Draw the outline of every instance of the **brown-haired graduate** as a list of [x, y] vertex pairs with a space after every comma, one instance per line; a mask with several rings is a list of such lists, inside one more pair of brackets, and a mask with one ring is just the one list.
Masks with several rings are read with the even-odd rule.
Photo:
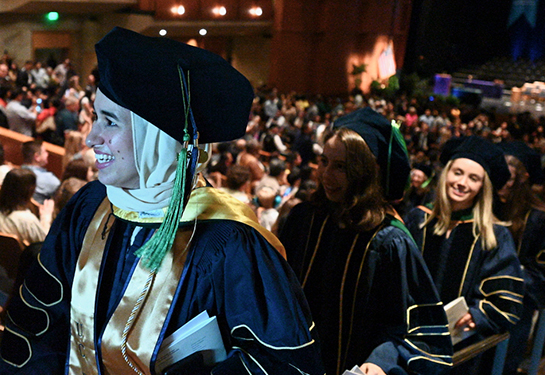
[[388, 201], [400, 199], [408, 180], [410, 168], [404, 142], [399, 131], [386, 118], [367, 107], [340, 118], [334, 122], [334, 132], [327, 137], [318, 167], [319, 188], [309, 201], [295, 206], [290, 213], [279, 237], [286, 247], [288, 259], [302, 284], [318, 330], [324, 363], [328, 375], [342, 374], [345, 370], [356, 370], [355, 365], [366, 374], [445, 374], [450, 370], [452, 349], [444, 310], [425, 264], [414, 242]]
[[[147, 37], [122, 28], [115, 28], [96, 45], [100, 83], [95, 102], [95, 121], [86, 142], [96, 153], [99, 181], [91, 182], [79, 190], [57, 217], [39, 255], [20, 290], [8, 307], [6, 326], [1, 345], [0, 374], [192, 374], [324, 374], [308, 308], [300, 286], [282, 255], [283, 248], [279, 241], [259, 225], [250, 207], [207, 185], [199, 173], [208, 158], [207, 143], [232, 140], [244, 134], [254, 93], [248, 80], [217, 55], [165, 38]], [[208, 323], [184, 340], [178, 329], [196, 317]], [[212, 334], [202, 334], [209, 328], [217, 334], [217, 340], [211, 340]], [[184, 352], [182, 342], [191, 349]]]
[[[510, 176], [502, 151], [498, 146], [478, 136], [455, 138], [448, 141], [443, 148], [440, 159], [445, 166], [438, 180], [436, 198], [432, 206], [415, 208], [408, 215], [406, 223], [426, 261], [442, 299], [445, 304], [463, 297], [468, 309], [456, 322], [453, 331], [453, 341], [462, 340], [454, 346], [456, 350], [490, 335], [511, 329], [518, 321], [522, 308], [524, 285], [521, 269], [510, 232], [493, 214], [493, 191], [504, 186]], [[484, 374], [491, 361], [478, 358], [455, 368], [456, 373], [467, 375], [471, 373]]]

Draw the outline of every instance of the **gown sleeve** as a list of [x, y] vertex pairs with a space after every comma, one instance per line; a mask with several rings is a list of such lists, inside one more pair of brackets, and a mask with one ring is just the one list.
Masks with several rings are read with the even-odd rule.
[[294, 374], [324, 374], [319, 348], [308, 306], [302, 290], [291, 269], [279, 253], [255, 230], [243, 224], [226, 221], [215, 223], [204, 223], [197, 234], [192, 254], [180, 295], [185, 297], [172, 313], [176, 328], [204, 310], [217, 317], [227, 353], [227, 359], [214, 367], [209, 373], [220, 375], [241, 374]]
[[371, 288], [371, 299], [376, 305], [374, 319], [366, 324], [378, 324], [384, 326], [380, 344], [375, 347], [366, 361], [379, 365], [387, 374], [403, 374], [407, 372], [413, 374], [445, 374], [449, 372], [452, 364], [452, 346], [448, 330], [446, 315], [428, 270], [410, 235], [405, 230], [389, 226], [377, 235], [373, 246], [382, 255], [377, 265], [376, 277]]
[[526, 225], [526, 229], [523, 236], [521, 248], [519, 254], [519, 258], [523, 268], [524, 277], [526, 288], [526, 296], [530, 298], [537, 309], [541, 309], [545, 308], [545, 212], [538, 210], [533, 210]]
[[[229, 241], [237, 250], [237, 255], [226, 258], [225, 273], [221, 281], [224, 295], [217, 298], [225, 302], [225, 313], [232, 343], [232, 355], [236, 353], [245, 367], [253, 374], [281, 373], [286, 374], [324, 374], [321, 362], [318, 345], [314, 336], [313, 324], [307, 304], [301, 288], [295, 276], [288, 265], [275, 249], [270, 246], [259, 234], [252, 230], [251, 235], [236, 241]], [[235, 373], [218, 371], [218, 375]]]
[[496, 248], [489, 251], [484, 251], [482, 262], [479, 266], [474, 268], [478, 274], [478, 281], [471, 284], [469, 292], [464, 291], [469, 308], [478, 331], [484, 334], [496, 333], [504, 330], [508, 330], [519, 321], [523, 306], [524, 282], [521, 267], [515, 249], [513, 240], [511, 235], [506, 227], [495, 225], [494, 228], [498, 244]]
[[98, 206], [104, 198], [105, 191], [102, 185], [97, 183], [89, 183], [77, 193], [55, 220], [43, 244], [37, 261], [32, 263], [23, 283], [8, 303], [5, 319], [5, 328], [0, 346], [0, 374], [59, 374], [64, 373], [69, 336], [70, 286], [73, 278], [74, 268], [85, 233]]

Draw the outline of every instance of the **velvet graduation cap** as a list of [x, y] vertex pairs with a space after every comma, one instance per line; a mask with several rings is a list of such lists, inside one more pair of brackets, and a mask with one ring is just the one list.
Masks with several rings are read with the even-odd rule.
[[396, 124], [392, 124], [382, 115], [368, 107], [365, 107], [341, 117], [334, 121], [333, 128], [345, 127], [358, 133], [364, 140], [375, 157], [380, 168], [382, 176], [382, 186], [387, 200], [396, 200], [401, 199], [408, 182], [410, 171], [410, 166], [406, 146], [402, 136]]
[[425, 174], [427, 178], [430, 178], [432, 175], [433, 171], [431, 166], [427, 164], [423, 163], [416, 163], [413, 165], [413, 169], [416, 169], [421, 171]]
[[171, 249], [177, 229], [190, 193], [199, 155], [197, 142], [206, 143], [228, 141], [244, 136], [254, 95], [252, 87], [248, 80], [221, 57], [208, 51], [166, 38], [145, 36], [117, 26], [95, 45], [100, 78], [99, 89], [112, 101], [138, 115], [178, 141], [184, 146], [179, 154], [173, 191], [169, 206], [163, 222], [152, 238], [136, 253], [143, 258], [145, 265], [153, 271], [158, 269], [167, 251]]
[[529, 175], [529, 181], [533, 184], [542, 184], [544, 181], [544, 175], [541, 166], [541, 161], [540, 154], [536, 151], [528, 146], [524, 141], [516, 140], [517, 141], [505, 142], [500, 143], [499, 145], [506, 155], [511, 155], [517, 158], [524, 166]]
[[487, 173], [495, 189], [501, 189], [510, 178], [510, 173], [501, 149], [495, 144], [479, 136], [471, 136], [467, 137], [459, 137], [453, 138], [446, 142], [441, 153], [440, 160], [444, 165], [450, 160], [461, 158], [466, 158], [474, 161], [481, 165]]
[[253, 88], [247, 79], [222, 58], [214, 53], [163, 37], [148, 37], [126, 29], [116, 27], [95, 45], [100, 79], [99, 88], [111, 100], [137, 114], [182, 143], [187, 107], [183, 99], [182, 86], [180, 79], [180, 68], [188, 80], [187, 85], [191, 111], [198, 131], [200, 144], [227, 141], [242, 137], [245, 132], [254, 95]]

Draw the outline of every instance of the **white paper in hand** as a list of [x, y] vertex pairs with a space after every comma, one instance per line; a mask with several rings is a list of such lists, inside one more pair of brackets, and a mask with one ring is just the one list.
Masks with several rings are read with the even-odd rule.
[[345, 370], [343, 374], [341, 375], [365, 375], [359, 367], [359, 366], [355, 365], [351, 370]]
[[469, 312], [469, 309], [466, 302], [464, 296], [457, 298], [446, 305], [444, 307], [447, 317], [449, 324], [449, 331], [451, 335], [452, 344], [454, 345], [472, 335], [475, 333], [475, 330], [465, 331], [464, 330], [465, 327], [456, 328], [455, 326], [459, 319]]
[[164, 340], [158, 354], [156, 364], [156, 369], [157, 373], [161, 373], [164, 369], [173, 364], [192, 354], [200, 351], [205, 353], [204, 359], [205, 365], [211, 366], [226, 359], [226, 352], [215, 316], [210, 318], [206, 310], [198, 315], [181, 327], [175, 332]]

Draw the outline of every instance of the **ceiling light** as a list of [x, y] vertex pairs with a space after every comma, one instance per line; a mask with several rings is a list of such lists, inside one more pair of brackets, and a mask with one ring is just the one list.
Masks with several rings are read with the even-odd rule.
[[180, 6], [175, 6], [171, 8], [171, 12], [178, 15], [183, 15], [185, 12], [185, 7], [182, 5], [178, 5]]
[[227, 12], [225, 7], [223, 6], [218, 6], [213, 9], [213, 13], [217, 16], [225, 16]]
[[203, 28], [204, 29], [200, 29], [199, 31], [199, 33], [201, 36], [205, 36], [207, 34], [207, 30]]
[[249, 11], [250, 15], [258, 17], [262, 15], [263, 13], [263, 11], [261, 7], [252, 7]]

